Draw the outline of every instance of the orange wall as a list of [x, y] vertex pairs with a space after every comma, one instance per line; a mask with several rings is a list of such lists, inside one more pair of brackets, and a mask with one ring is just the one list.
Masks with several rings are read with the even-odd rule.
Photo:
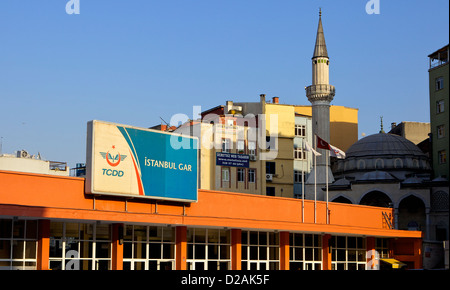
[[317, 202], [317, 223], [314, 223], [314, 202], [309, 200], [304, 202], [305, 210], [305, 223], [302, 222], [302, 200], [295, 199], [216, 191], [198, 190], [198, 203], [186, 204], [185, 209], [181, 203], [171, 203], [159, 201], [138, 199], [127, 199], [116, 197], [94, 196], [84, 194], [84, 178], [62, 177], [46, 175], [0, 171], [0, 213], [4, 215], [27, 216], [46, 218], [53, 218], [99, 220], [115, 222], [139, 222], [197, 226], [220, 226], [232, 228], [253, 228], [286, 231], [318, 232], [350, 234], [390, 237], [400, 237], [421, 238], [421, 232], [392, 230], [385, 228], [383, 222], [382, 213], [392, 209], [333, 203], [329, 203], [330, 217], [330, 224], [326, 224], [326, 202]]

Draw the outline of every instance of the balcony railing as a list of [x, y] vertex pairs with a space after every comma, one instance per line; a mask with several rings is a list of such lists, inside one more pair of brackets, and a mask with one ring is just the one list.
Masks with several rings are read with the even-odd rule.
[[319, 84], [317, 85], [313, 85], [306, 87], [306, 94], [309, 100], [311, 101], [324, 100], [331, 101], [333, 98], [335, 94], [335, 87], [331, 85], [327, 84]]

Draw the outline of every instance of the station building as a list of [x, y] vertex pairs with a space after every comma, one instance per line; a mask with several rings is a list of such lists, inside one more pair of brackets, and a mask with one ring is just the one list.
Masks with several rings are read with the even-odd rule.
[[[235, 270], [245, 269], [316, 270], [343, 269], [347, 270], [376, 268], [379, 263], [394, 268], [422, 268], [422, 231], [393, 230], [393, 209], [340, 203], [329, 203], [329, 222], [326, 221], [326, 206], [324, 202], [269, 196], [198, 189], [198, 202], [186, 203], [125, 197], [92, 195], [85, 192], [85, 178], [0, 170], [0, 269], [67, 270], [71, 269], [108, 270], [226, 269]], [[314, 223], [315, 210], [318, 218]]]

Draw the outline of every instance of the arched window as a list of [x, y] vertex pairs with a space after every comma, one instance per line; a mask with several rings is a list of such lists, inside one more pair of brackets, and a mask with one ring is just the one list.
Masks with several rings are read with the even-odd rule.
[[359, 160], [357, 164], [357, 169], [361, 169], [362, 170], [366, 168], [366, 165], [364, 160]]
[[352, 204], [352, 203], [348, 198], [341, 196], [338, 197], [333, 200], [332, 201], [332, 202], [341, 203], [348, 204]]
[[403, 168], [403, 162], [400, 158], [396, 158], [394, 161], [394, 168]]
[[385, 193], [378, 191], [372, 191], [368, 193], [361, 199], [360, 204], [363, 205], [373, 206], [382, 207], [391, 207], [392, 203], [392, 201]]
[[383, 160], [379, 158], [379, 160], [378, 158], [375, 162], [375, 169], [383, 169], [384, 167], [384, 162]]
[[399, 229], [404, 230], [420, 230], [425, 228], [426, 219], [425, 206], [424, 202], [419, 198], [413, 195], [409, 195], [409, 196], [403, 199], [400, 203], [398, 209], [398, 225]]

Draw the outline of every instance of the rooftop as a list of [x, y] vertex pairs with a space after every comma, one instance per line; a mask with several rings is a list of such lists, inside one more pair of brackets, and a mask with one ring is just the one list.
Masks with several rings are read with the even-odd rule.
[[447, 44], [447, 45], [434, 52], [429, 55], [428, 56], [430, 60], [430, 69], [437, 67], [444, 64], [448, 63], [449, 59], [449, 44]]

